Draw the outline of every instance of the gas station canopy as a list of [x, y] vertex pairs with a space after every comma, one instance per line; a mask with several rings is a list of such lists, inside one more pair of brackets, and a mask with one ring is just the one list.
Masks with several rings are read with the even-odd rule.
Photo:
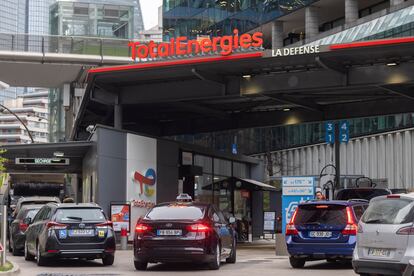
[[281, 56], [274, 56], [266, 51], [239, 53], [228, 56], [202, 56], [185, 59], [176, 59], [135, 64], [122, 66], [97, 68], [90, 71], [87, 89], [72, 134], [73, 140], [84, 140], [88, 135], [86, 127], [98, 124], [113, 125], [115, 114], [122, 119], [122, 129], [158, 136], [167, 136], [263, 126], [293, 124], [298, 123], [410, 112], [414, 111], [413, 76], [414, 66], [414, 38], [408, 38], [382, 40], [326, 46], [321, 46], [319, 52], [308, 54], [301, 54], [303, 50], [292, 50]]

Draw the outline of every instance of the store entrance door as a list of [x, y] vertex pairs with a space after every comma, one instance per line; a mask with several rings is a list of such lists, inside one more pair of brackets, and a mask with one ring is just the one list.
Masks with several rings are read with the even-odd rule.
[[236, 224], [237, 238], [238, 242], [247, 242], [249, 239], [249, 234], [251, 234], [251, 192], [247, 190], [239, 189], [234, 189], [234, 215], [236, 219]]

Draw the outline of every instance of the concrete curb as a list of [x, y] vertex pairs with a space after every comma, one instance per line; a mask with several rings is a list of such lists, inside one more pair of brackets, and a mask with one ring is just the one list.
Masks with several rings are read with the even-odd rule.
[[13, 267], [10, 271], [0, 272], [0, 275], [3, 276], [7, 276], [18, 275], [20, 272], [20, 267], [15, 263], [9, 260], [8, 262], [10, 262], [13, 266]]

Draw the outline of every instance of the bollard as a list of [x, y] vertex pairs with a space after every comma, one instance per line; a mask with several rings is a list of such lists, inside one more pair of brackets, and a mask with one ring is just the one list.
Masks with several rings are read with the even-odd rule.
[[128, 237], [128, 233], [126, 228], [122, 228], [121, 231], [120, 235], [121, 237], [121, 250], [127, 250], [128, 248], [127, 249]]

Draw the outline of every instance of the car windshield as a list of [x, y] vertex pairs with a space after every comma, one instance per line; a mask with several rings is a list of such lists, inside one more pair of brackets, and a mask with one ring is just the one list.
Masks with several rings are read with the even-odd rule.
[[204, 209], [203, 207], [172, 204], [171, 205], [161, 206], [155, 207], [147, 214], [146, 219], [155, 220], [197, 220], [202, 218], [204, 213]]
[[403, 224], [413, 222], [414, 218], [414, 201], [398, 198], [383, 198], [385, 199], [376, 200], [371, 202], [368, 208], [365, 212], [361, 220], [365, 223], [382, 224]]
[[387, 195], [391, 193], [387, 190], [383, 189], [346, 189], [346, 190], [339, 191], [336, 199], [339, 200], [359, 199], [363, 199], [370, 200], [373, 198], [384, 195]]
[[297, 225], [346, 225], [347, 221], [346, 212], [346, 207], [341, 205], [302, 205], [298, 207], [298, 211], [294, 223]]
[[56, 213], [56, 221], [61, 222], [66, 222], [79, 221], [86, 222], [90, 221], [97, 222], [101, 222], [105, 221], [105, 217], [103, 212], [101, 209], [93, 208], [66, 208], [62, 209], [58, 209]]

